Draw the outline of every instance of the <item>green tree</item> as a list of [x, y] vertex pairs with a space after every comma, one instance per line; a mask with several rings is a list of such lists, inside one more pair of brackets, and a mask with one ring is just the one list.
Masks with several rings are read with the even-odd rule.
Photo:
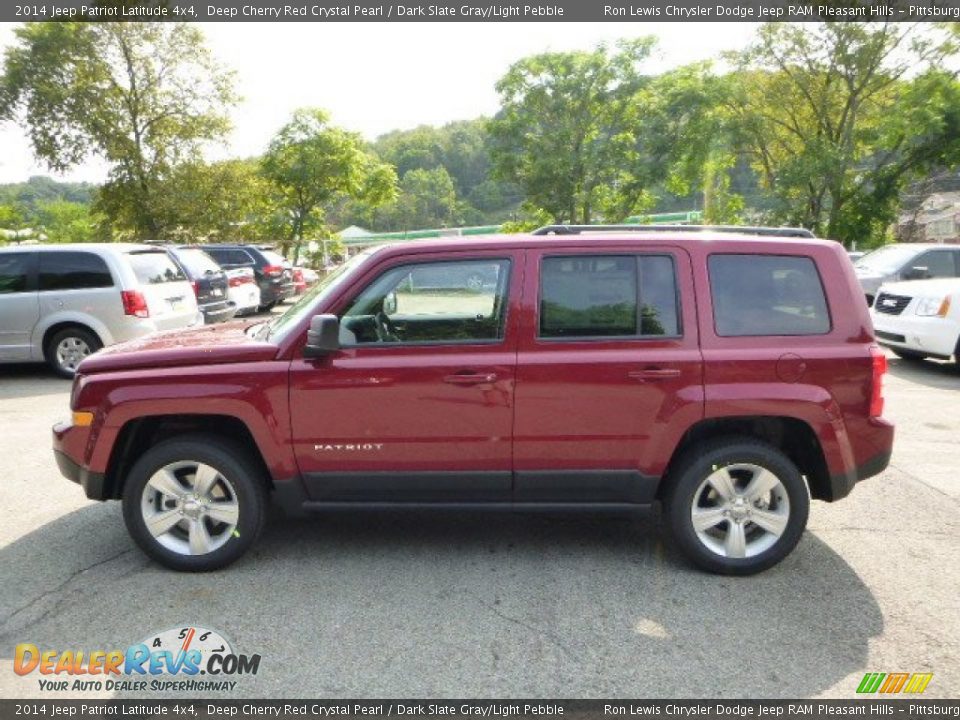
[[738, 65], [726, 106], [737, 124], [739, 149], [748, 155], [767, 192], [778, 201], [772, 216], [777, 220], [802, 225], [838, 240], [862, 240], [882, 234], [894, 214], [900, 188], [912, 178], [960, 153], [956, 80], [941, 68], [957, 45], [938, 31], [899, 23], [825, 23], [816, 25], [772, 23], [762, 26], [754, 43], [731, 57]]
[[258, 159], [238, 159], [211, 163], [197, 161], [184, 163], [173, 168], [165, 179], [161, 189], [160, 217], [169, 234], [183, 239], [250, 240], [273, 239], [278, 229], [270, 224], [277, 212], [272, 185], [261, 175]]
[[96, 201], [115, 229], [133, 237], [163, 237], [166, 231], [161, 218], [158, 189], [176, 164], [197, 158], [202, 143], [223, 137], [229, 126], [224, 110], [236, 100], [232, 87], [232, 75], [219, 67], [205, 47], [199, 29], [182, 23], [113, 23], [62, 22], [58, 23], [28, 23], [14, 30], [17, 41], [6, 50], [0, 86], [0, 106], [7, 117], [23, 121], [36, 156], [60, 172], [94, 155], [110, 164], [109, 178]]
[[597, 202], [610, 204], [619, 186], [629, 181], [639, 156], [636, 146], [639, 131], [638, 94], [651, 83], [640, 71], [654, 44], [652, 37], [619, 42], [613, 52], [603, 45], [590, 52], [547, 53], [522, 59], [513, 65], [497, 85], [503, 107], [489, 125], [493, 140], [493, 163], [499, 177], [516, 182], [524, 191], [528, 202], [549, 212], [558, 221], [589, 223], [594, 218]]
[[392, 166], [382, 162], [368, 150], [360, 136], [329, 124], [329, 115], [321, 109], [300, 109], [272, 140], [261, 165], [264, 176], [273, 184], [278, 196], [278, 207], [287, 214], [283, 223], [285, 231], [280, 243], [284, 250], [321, 228], [325, 219], [324, 208], [340, 199], [349, 198], [360, 200], [373, 207], [392, 201], [396, 194], [396, 174]]
[[36, 211], [36, 223], [50, 242], [64, 243], [91, 242], [98, 238], [98, 223], [89, 205], [65, 200], [46, 200], [37, 202]]
[[431, 170], [416, 169], [408, 171], [401, 180], [397, 198], [394, 203], [383, 208], [382, 212], [387, 226], [400, 230], [406, 230], [453, 226], [460, 222], [460, 208], [453, 179], [444, 167], [438, 167]]

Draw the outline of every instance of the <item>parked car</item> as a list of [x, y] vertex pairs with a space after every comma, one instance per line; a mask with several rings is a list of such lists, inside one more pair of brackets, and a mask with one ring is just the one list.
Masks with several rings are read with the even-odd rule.
[[[261, 531], [269, 497], [292, 513], [369, 508], [463, 507], [478, 510], [639, 510], [663, 504], [666, 523], [678, 547], [700, 567], [720, 573], [751, 574], [772, 566], [792, 551], [804, 532], [811, 498], [833, 503], [888, 466], [894, 427], [882, 417], [886, 356], [876, 343], [867, 305], [842, 246], [831, 241], [716, 231], [625, 227], [583, 238], [588, 227], [564, 227], [560, 234], [424, 241], [370, 249], [336, 269], [280, 316], [244, 326], [234, 323], [107, 349], [82, 362], [71, 398], [72, 420], [53, 427], [53, 443], [60, 470], [94, 499], [121, 499], [127, 530], [148, 556], [174, 569], [197, 571], [223, 567], [243, 555]], [[443, 292], [417, 293], [406, 288], [411, 275], [436, 275]], [[475, 271], [492, 277], [479, 291], [467, 285]]]
[[225, 269], [232, 269], [246, 267], [253, 269], [261, 294], [260, 310], [271, 310], [276, 304], [292, 296], [295, 290], [291, 264], [278, 253], [268, 247], [253, 245], [205, 245], [199, 246], [214, 258], [219, 265]]
[[312, 269], [303, 267], [301, 269], [304, 280], [308, 288], [312, 287], [314, 285], [319, 281], [320, 277], [318, 272]]
[[867, 253], [863, 251], [847, 251], [848, 256], [852, 262], [856, 262]]
[[866, 254], [855, 262], [856, 273], [867, 299], [868, 305], [872, 305], [877, 291], [883, 283], [901, 280], [912, 280], [936, 278], [951, 278], [960, 276], [960, 246], [952, 246], [939, 244], [899, 243], [884, 246]]
[[11, 247], [0, 248], [0, 363], [46, 361], [58, 375], [72, 377], [81, 361], [104, 346], [141, 337], [154, 331], [185, 328], [203, 322], [190, 284], [182, 270], [163, 249], [133, 244], [67, 244]]
[[233, 318], [237, 311], [237, 305], [228, 298], [228, 279], [223, 269], [205, 252], [196, 245], [166, 245], [165, 248], [184, 271], [191, 283], [200, 310], [207, 324], [223, 322]]
[[878, 340], [901, 358], [916, 360], [931, 358], [949, 360], [952, 356], [960, 363], [960, 278], [942, 278], [936, 279], [891, 283], [881, 286], [872, 308], [872, 314]]
[[248, 267], [225, 270], [228, 280], [228, 291], [230, 300], [237, 305], [237, 316], [256, 312], [261, 304], [261, 294], [253, 269]]

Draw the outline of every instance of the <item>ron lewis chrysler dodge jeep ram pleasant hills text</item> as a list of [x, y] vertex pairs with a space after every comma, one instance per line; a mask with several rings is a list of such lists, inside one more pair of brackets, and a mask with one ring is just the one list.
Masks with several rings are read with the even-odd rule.
[[781, 229], [554, 227], [525, 236], [445, 239], [377, 247], [347, 260], [279, 317], [157, 334], [104, 349], [82, 361], [73, 383], [70, 421], [53, 427], [55, 454], [60, 470], [95, 500], [120, 499], [128, 531], [149, 557], [178, 570], [211, 570], [235, 561], [258, 537], [271, 499], [291, 512], [404, 507], [537, 510], [626, 510], [660, 506], [672, 539], [688, 558], [707, 571], [747, 575], [775, 565], [797, 545], [807, 522], [810, 499], [835, 502], [889, 464], [894, 427], [883, 418], [882, 378], [886, 367], [854, 269], [840, 244]]

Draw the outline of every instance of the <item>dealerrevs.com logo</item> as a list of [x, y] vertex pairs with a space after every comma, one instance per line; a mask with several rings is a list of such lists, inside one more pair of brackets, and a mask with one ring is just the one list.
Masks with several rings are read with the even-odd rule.
[[236, 653], [229, 642], [217, 631], [196, 626], [181, 626], [155, 633], [123, 650], [67, 650], [43, 649], [32, 643], [20, 643], [15, 647], [14, 672], [19, 676], [39, 675], [38, 682], [40, 691], [233, 691], [238, 681], [232, 677], [258, 674], [261, 658], [260, 654], [249, 655]]

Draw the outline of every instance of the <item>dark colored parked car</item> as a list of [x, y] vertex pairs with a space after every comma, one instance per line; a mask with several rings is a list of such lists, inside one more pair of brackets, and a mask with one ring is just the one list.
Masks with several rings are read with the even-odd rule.
[[202, 249], [213, 257], [219, 265], [225, 269], [249, 267], [254, 270], [261, 293], [261, 310], [271, 309], [278, 303], [294, 295], [295, 288], [291, 263], [269, 247], [253, 245], [201, 245]]
[[[833, 503], [889, 464], [894, 428], [883, 416], [882, 377], [886, 368], [855, 273], [840, 244], [824, 240], [704, 231], [617, 229], [582, 237], [590, 228], [565, 228], [556, 237], [518, 236], [429, 241], [376, 248], [355, 257], [330, 274], [282, 315], [266, 321], [174, 333], [106, 349], [81, 362], [71, 397], [72, 421], [53, 427], [55, 455], [63, 475], [81, 484], [90, 499], [121, 499], [128, 532], [148, 555], [173, 569], [206, 571], [235, 561], [254, 542], [265, 520], [269, 497], [293, 513], [334, 509], [461, 507], [476, 510], [633, 510], [661, 506], [673, 540], [693, 562], [710, 571], [747, 575], [770, 567], [790, 553], [804, 533], [811, 498]], [[450, 291], [422, 293], [410, 287], [411, 275], [428, 272], [450, 277], [435, 284]], [[467, 285], [474, 271], [493, 275], [479, 290]]]
[[233, 318], [237, 311], [237, 305], [230, 301], [228, 296], [229, 282], [226, 274], [213, 258], [197, 246], [185, 245], [168, 245], [164, 248], [180, 266], [192, 284], [199, 309], [204, 317], [205, 324], [223, 322]]

